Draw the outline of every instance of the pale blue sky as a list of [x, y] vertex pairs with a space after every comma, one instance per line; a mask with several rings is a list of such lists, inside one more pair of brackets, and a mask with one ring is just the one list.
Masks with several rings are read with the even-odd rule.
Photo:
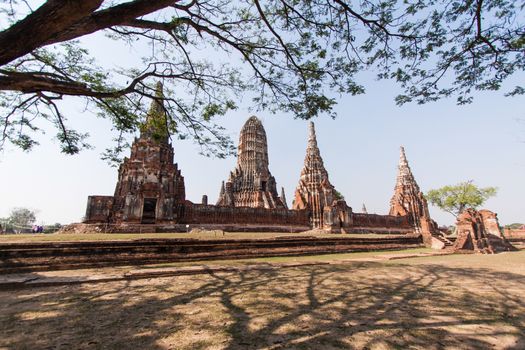
[[[332, 183], [345, 197], [349, 205], [359, 212], [364, 202], [370, 213], [387, 214], [394, 186], [400, 145], [405, 146], [409, 162], [416, 179], [423, 191], [471, 179], [479, 185], [500, 187], [498, 195], [487, 202], [486, 207], [498, 213], [501, 223], [525, 222], [525, 122], [524, 97], [505, 98], [501, 92], [479, 94], [471, 105], [457, 106], [452, 99], [420, 106], [414, 104], [397, 107], [392, 100], [399, 90], [393, 83], [373, 80], [371, 73], [365, 72], [360, 77], [368, 92], [358, 97], [342, 96], [336, 109], [339, 115], [336, 120], [325, 118], [315, 120], [319, 147]], [[54, 133], [41, 137], [41, 146], [28, 154], [9, 146], [0, 156], [0, 217], [6, 216], [13, 207], [22, 206], [38, 210], [38, 221], [46, 223], [63, 223], [78, 222], [84, 214], [88, 195], [113, 195], [118, 169], [110, 167], [100, 159], [100, 154], [111, 142], [110, 124], [84, 111], [82, 106], [72, 99], [63, 103], [69, 112], [71, 124], [89, 132], [95, 149], [73, 156], [61, 155], [57, 143], [50, 140]], [[284, 186], [289, 206], [292, 200], [304, 159], [307, 137], [307, 122], [293, 119], [291, 115], [257, 112], [257, 116], [262, 120], [268, 137], [270, 169], [279, 187]], [[218, 160], [200, 156], [195, 145], [189, 141], [174, 141], [175, 159], [185, 178], [187, 199], [199, 203], [203, 194], [207, 194], [211, 204], [217, 199], [221, 182], [235, 166], [235, 159]], [[143, 48], [132, 50], [105, 43], [94, 37], [86, 40], [87, 46], [108, 66], [137, 62]], [[236, 143], [241, 126], [250, 115], [248, 98], [243, 100], [239, 109], [222, 118], [222, 123]], [[452, 224], [453, 217], [431, 206], [431, 215], [441, 224]], [[509, 87], [516, 85], [518, 77], [513, 82], [507, 82]]]

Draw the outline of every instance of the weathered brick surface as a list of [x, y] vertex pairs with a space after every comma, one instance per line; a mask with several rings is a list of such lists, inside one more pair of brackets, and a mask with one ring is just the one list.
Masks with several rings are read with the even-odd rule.
[[509, 238], [524, 239], [525, 239], [525, 229], [511, 229], [505, 228], [504, 233], [505, 237]]
[[173, 206], [185, 201], [185, 191], [184, 180], [177, 165], [173, 163], [173, 149], [169, 143], [158, 143], [154, 140], [142, 136], [134, 142], [131, 151], [130, 159], [125, 159], [119, 170], [119, 177], [115, 191], [112, 221], [117, 222], [125, 221], [130, 222], [138, 222], [147, 221], [143, 216], [145, 198], [151, 200], [154, 206], [154, 217], [153, 222], [171, 221], [178, 219], [173, 214]]
[[93, 223], [108, 222], [110, 216], [112, 212], [114, 196], [89, 196], [88, 199], [84, 223]]
[[352, 213], [351, 209], [347, 206], [345, 201], [340, 197], [334, 186], [330, 183], [328, 173], [326, 169], [318, 147], [314, 123], [310, 121], [309, 128], [309, 135], [303, 169], [301, 171], [299, 182], [295, 192], [293, 204], [293, 209], [298, 210], [309, 210], [311, 214], [310, 221], [312, 228], [323, 228], [329, 230], [347, 229], [352, 225], [351, 221]]
[[480, 253], [490, 254], [501, 251], [507, 251], [516, 249], [504, 238], [500, 231], [496, 214], [488, 210], [477, 211], [473, 209], [467, 209], [458, 216], [456, 224], [457, 230], [457, 238], [452, 248], [454, 250], [471, 250]]
[[414, 177], [407, 161], [404, 148], [401, 146], [400, 158], [398, 168], [398, 173], [393, 197], [390, 202], [390, 208], [389, 215], [396, 216], [406, 216], [411, 224], [417, 232], [424, 234], [428, 239], [432, 233], [437, 232], [437, 224], [431, 219], [428, 208], [427, 202]]
[[363, 227], [397, 227], [407, 229], [411, 229], [411, 225], [407, 216], [380, 215], [376, 214], [353, 213], [353, 225]]
[[186, 203], [183, 208], [184, 212], [182, 223], [201, 224], [245, 224], [268, 225], [279, 224], [285, 226], [290, 225], [309, 226], [309, 212], [306, 210], [289, 210], [284, 208], [272, 209], [241, 207], [237, 208], [195, 204]]
[[228, 181], [222, 185], [217, 205], [222, 206], [245, 207], [273, 209], [276, 208], [285, 208], [285, 205], [278, 196], [275, 178], [270, 174], [269, 167], [266, 133], [260, 120], [256, 117], [252, 116], [246, 122], [242, 128], [240, 133], [238, 149], [237, 166], [230, 174]]
[[238, 240], [203, 240], [181, 239], [154, 239], [130, 241], [63, 242], [48, 242], [13, 244], [0, 244], [0, 272], [52, 270], [82, 268], [106, 266], [216, 259], [226, 258], [230, 259], [241, 258], [251, 258], [269, 256], [291, 256], [315, 254], [340, 253], [377, 250], [390, 250], [421, 247], [423, 243], [419, 237], [359, 238], [332, 238], [295, 237], [282, 239]]

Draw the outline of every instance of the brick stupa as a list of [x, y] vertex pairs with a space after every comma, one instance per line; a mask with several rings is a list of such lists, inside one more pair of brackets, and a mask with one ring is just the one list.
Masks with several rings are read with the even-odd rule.
[[398, 166], [398, 173], [393, 197], [390, 202], [390, 208], [389, 215], [396, 216], [408, 216], [410, 222], [418, 233], [431, 233], [435, 228], [435, 224], [430, 218], [427, 202], [414, 177], [407, 161], [404, 147], [400, 148], [400, 158]]
[[260, 120], [256, 117], [252, 116], [246, 122], [242, 128], [240, 133], [238, 149], [237, 166], [230, 174], [228, 181], [222, 184], [217, 206], [247, 207], [272, 209], [279, 208], [286, 208], [286, 206], [278, 195], [275, 178], [271, 174], [269, 170], [269, 165], [266, 133]]
[[338, 194], [333, 185], [330, 183], [328, 173], [325, 168], [317, 143], [314, 123], [310, 121], [309, 128], [309, 136], [304, 164], [303, 168], [300, 175], [299, 183], [296, 189], [293, 204], [293, 209], [309, 209], [311, 212], [311, 224], [313, 228], [323, 228], [325, 223], [324, 216], [325, 207], [331, 207], [335, 201], [340, 199]]

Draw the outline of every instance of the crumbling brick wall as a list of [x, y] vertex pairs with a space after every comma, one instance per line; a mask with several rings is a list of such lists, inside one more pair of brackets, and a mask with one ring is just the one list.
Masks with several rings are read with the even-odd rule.
[[113, 205], [113, 196], [89, 196], [88, 199], [86, 212], [84, 220], [85, 223], [103, 223], [108, 222], [110, 217]]
[[182, 208], [178, 208], [181, 210], [181, 223], [196, 224], [252, 224], [277, 225], [288, 226], [292, 225], [309, 226], [309, 212], [305, 210], [289, 210], [282, 208], [271, 209], [242, 207], [226, 207], [209, 205], [195, 204], [187, 201]]
[[374, 227], [397, 228], [411, 228], [411, 224], [408, 216], [404, 216], [382, 215], [374, 214], [354, 213], [352, 217], [353, 219], [353, 226], [360, 227]]

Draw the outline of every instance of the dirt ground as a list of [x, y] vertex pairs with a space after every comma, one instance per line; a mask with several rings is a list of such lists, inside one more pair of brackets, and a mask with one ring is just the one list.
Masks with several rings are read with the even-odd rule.
[[[354, 260], [335, 257], [329, 264], [196, 275], [14, 290], [0, 292], [0, 348], [5, 349], [525, 349], [525, 251], [490, 256], [459, 255], [390, 260]], [[316, 257], [303, 257], [302, 260], [315, 261]], [[279, 259], [274, 260], [258, 264], [270, 265]]]

